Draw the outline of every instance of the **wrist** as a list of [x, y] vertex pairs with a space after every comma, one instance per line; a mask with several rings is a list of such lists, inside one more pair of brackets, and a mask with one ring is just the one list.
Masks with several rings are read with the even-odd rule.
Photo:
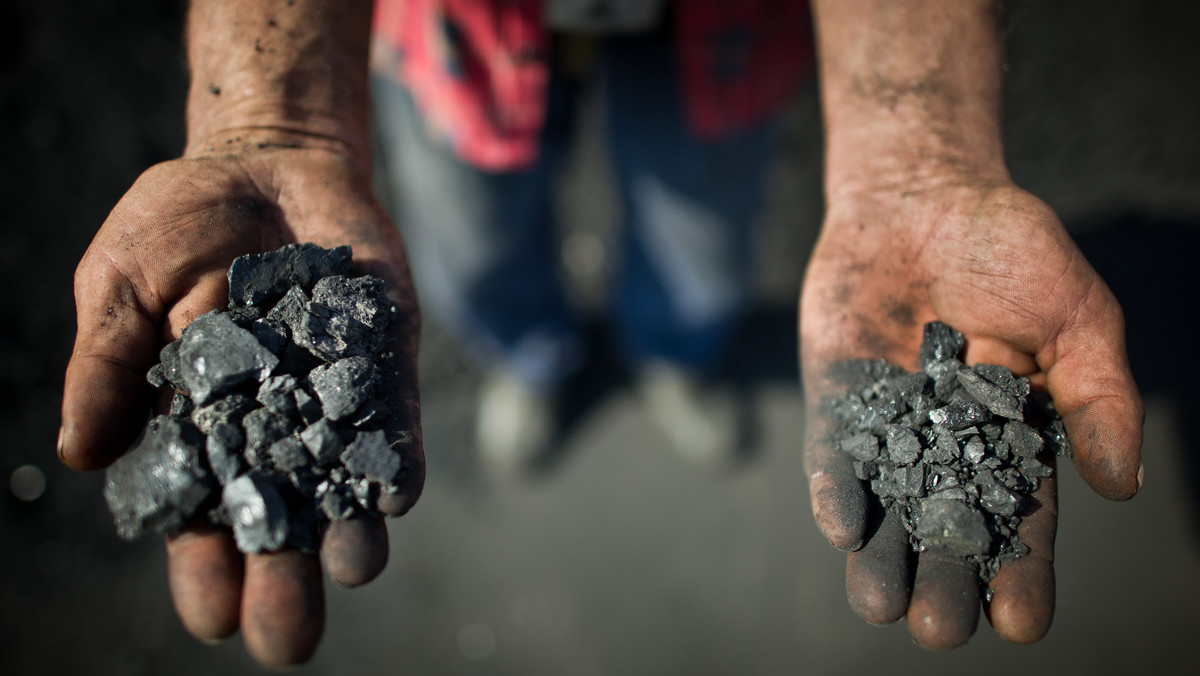
[[189, 126], [187, 142], [183, 157], [193, 158], [229, 155], [279, 148], [324, 150], [348, 157], [365, 166], [370, 166], [370, 147], [365, 125], [359, 126], [340, 117], [314, 112], [286, 103], [262, 101], [248, 101], [243, 104], [212, 112]]

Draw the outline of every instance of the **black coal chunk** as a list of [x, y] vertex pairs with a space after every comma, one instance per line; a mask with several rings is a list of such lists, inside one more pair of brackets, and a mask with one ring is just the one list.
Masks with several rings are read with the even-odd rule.
[[343, 449], [341, 439], [333, 423], [326, 419], [320, 419], [307, 427], [300, 434], [301, 440], [318, 466], [327, 466], [336, 461]]
[[222, 493], [222, 505], [231, 517], [236, 544], [241, 551], [250, 553], [279, 550], [286, 542], [289, 531], [287, 506], [275, 485], [268, 479], [258, 473], [250, 473], [240, 477], [225, 486]]
[[968, 505], [954, 500], [930, 500], [924, 502], [916, 520], [916, 534], [921, 540], [926, 549], [958, 556], [984, 555], [988, 552], [993, 541], [982, 514]]
[[1012, 452], [1023, 458], [1033, 458], [1044, 448], [1044, 441], [1040, 434], [1030, 426], [1022, 422], [1014, 420], [1007, 422], [1004, 426], [1002, 440], [1007, 443]]
[[870, 461], [876, 459], [879, 453], [879, 443], [874, 435], [867, 433], [859, 433], [841, 441], [840, 445], [840, 449], [844, 452], [861, 461]]
[[265, 408], [260, 408], [249, 413], [243, 420], [246, 438], [245, 449], [246, 460], [253, 466], [263, 465], [269, 458], [268, 451], [273, 444], [283, 438], [291, 435], [295, 430], [295, 426], [289, 418], [273, 412]]
[[401, 457], [391, 449], [382, 430], [370, 432], [359, 432], [354, 441], [341, 456], [346, 467], [353, 473], [374, 481], [384, 483], [391, 482], [399, 471], [401, 464]]
[[926, 324], [923, 329], [924, 335], [920, 353], [921, 361], [923, 367], [935, 362], [957, 358], [963, 347], [965, 342], [963, 335], [945, 323], [935, 321]]
[[989, 419], [988, 410], [977, 402], [960, 402], [951, 403], [941, 408], [929, 412], [929, 418], [932, 423], [940, 424], [952, 430], [961, 430], [983, 422]]
[[307, 466], [310, 461], [310, 456], [305, 446], [297, 436], [287, 436], [273, 443], [268, 449], [268, 454], [275, 466], [285, 473], [293, 473]]
[[124, 539], [135, 539], [147, 532], [177, 532], [209, 495], [212, 478], [201, 459], [204, 443], [203, 435], [187, 420], [168, 416], [158, 416], [151, 421], [137, 444], [106, 471], [105, 500], [114, 516], [118, 534]]
[[203, 406], [195, 408], [192, 413], [192, 419], [199, 429], [206, 434], [211, 434], [216, 425], [222, 423], [229, 424], [240, 427], [244, 416], [255, 408], [254, 401], [242, 393], [235, 393]]
[[242, 455], [241, 451], [245, 440], [244, 435], [240, 427], [226, 422], [219, 422], [212, 426], [206, 442], [206, 449], [209, 465], [213, 473], [221, 484], [225, 484], [231, 481], [241, 473], [242, 467]]
[[239, 327], [224, 314], [208, 313], [197, 318], [184, 331], [180, 342], [179, 353], [180, 369], [188, 391], [196, 404], [204, 404], [214, 395], [223, 393], [248, 380], [264, 380], [279, 362], [278, 358], [260, 344], [252, 333]]
[[276, 251], [243, 256], [235, 260], [228, 272], [230, 306], [235, 308], [250, 305], [259, 305], [283, 294], [294, 285], [310, 289], [320, 278], [332, 275], [349, 275], [352, 271], [351, 249], [347, 246], [340, 246], [330, 250], [324, 249], [313, 243], [287, 245]]
[[320, 402], [326, 417], [334, 421], [339, 421], [351, 415], [364, 403], [373, 398], [375, 382], [379, 376], [378, 368], [369, 360], [363, 357], [349, 357], [328, 365], [319, 367], [313, 370], [309, 377], [312, 388]]
[[956, 376], [959, 383], [965, 391], [994, 414], [1010, 419], [1019, 420], [1023, 418], [1023, 399], [1019, 400], [997, 385], [987, 380], [972, 369], [962, 369], [957, 372]]
[[921, 451], [921, 444], [911, 429], [901, 425], [886, 425], [886, 444], [891, 462], [902, 465], [914, 463], [918, 458]]
[[296, 413], [296, 399], [293, 392], [299, 387], [299, 382], [293, 375], [284, 375], [270, 377], [263, 381], [258, 390], [256, 400], [273, 412], [286, 417]]

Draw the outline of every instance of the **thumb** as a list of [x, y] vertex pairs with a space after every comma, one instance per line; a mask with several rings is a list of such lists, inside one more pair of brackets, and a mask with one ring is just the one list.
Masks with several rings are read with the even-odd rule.
[[1142, 440], [1143, 406], [1128, 363], [1125, 343], [1123, 313], [1111, 292], [1097, 276], [1076, 312], [1037, 359], [1047, 373], [1047, 386], [1064, 421], [1074, 449], [1074, 463], [1081, 476], [1100, 495], [1113, 500], [1126, 500], [1136, 494], [1141, 485], [1142, 469], [1140, 454]]

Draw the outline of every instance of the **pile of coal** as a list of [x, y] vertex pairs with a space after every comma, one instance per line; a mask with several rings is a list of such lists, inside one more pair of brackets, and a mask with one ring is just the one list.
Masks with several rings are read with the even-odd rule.
[[146, 378], [155, 386], [175, 389], [169, 413], [152, 419], [136, 445], [107, 471], [105, 496], [120, 535], [131, 540], [147, 532], [175, 533], [186, 523], [208, 523], [232, 528], [238, 548], [245, 552], [275, 551], [283, 548], [316, 549], [321, 529], [330, 521], [377, 514], [379, 496], [396, 493], [405, 466], [399, 449], [412, 438], [397, 423], [384, 399], [395, 389], [388, 350], [388, 327], [396, 310], [387, 298], [384, 280], [370, 275], [354, 277], [350, 247], [325, 249], [309, 243], [236, 259], [229, 270], [229, 309], [198, 316], [178, 340], [166, 345]]
[[940, 321], [925, 325], [921, 356], [922, 372], [912, 373], [881, 360], [848, 361], [835, 365], [835, 376], [849, 387], [844, 396], [823, 402], [833, 423], [832, 444], [852, 458], [855, 474], [868, 485], [884, 507], [896, 513], [908, 531], [914, 551], [936, 551], [974, 560], [984, 583], [993, 578], [1002, 562], [1015, 560], [1029, 551], [1016, 532], [1022, 510], [1041, 477], [1049, 476], [1053, 469], [1041, 460], [1045, 455], [1071, 453], [1064, 427], [1047, 395], [1031, 391], [1028, 380], [999, 365], [965, 366], [959, 358], [964, 342], [962, 334]]

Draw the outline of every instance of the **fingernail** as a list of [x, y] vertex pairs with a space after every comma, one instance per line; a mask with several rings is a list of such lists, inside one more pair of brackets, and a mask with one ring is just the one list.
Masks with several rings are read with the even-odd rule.
[[59, 459], [63, 461], [64, 428], [60, 426], [57, 439], [56, 446], [56, 452]]
[[1137, 483], [1139, 492], [1143, 484], [1144, 476], [1144, 463], [1139, 463], [1139, 468], [1137, 474]]

